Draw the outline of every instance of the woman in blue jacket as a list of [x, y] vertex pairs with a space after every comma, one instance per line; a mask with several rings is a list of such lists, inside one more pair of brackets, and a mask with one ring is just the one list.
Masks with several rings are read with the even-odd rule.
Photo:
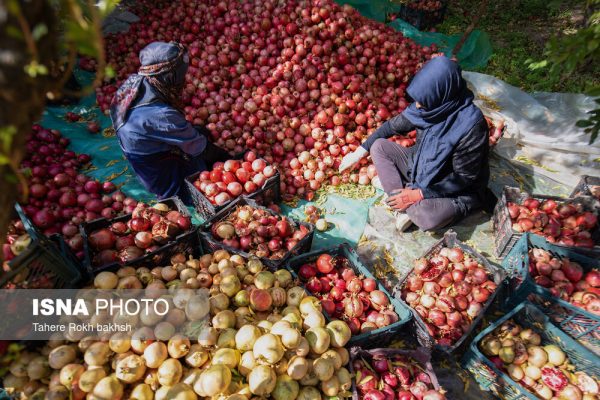
[[[402, 231], [413, 223], [423, 230], [435, 230], [446, 226], [463, 218], [473, 211], [485, 206], [489, 176], [489, 158], [488, 129], [483, 114], [473, 103], [473, 93], [469, 90], [457, 64], [443, 55], [431, 60], [417, 73], [408, 87], [406, 92], [415, 101], [400, 114], [387, 121], [376, 131], [355, 151], [345, 156], [340, 166], [340, 172], [349, 169], [370, 152], [383, 189], [388, 195], [387, 203], [397, 212], [397, 228]], [[416, 146], [406, 148], [388, 140], [393, 135], [410, 132], [417, 129]]]
[[137, 73], [130, 76], [121, 86], [114, 96], [110, 109], [110, 115], [122, 150], [137, 176], [146, 189], [161, 199], [176, 195], [188, 202], [185, 189], [184, 178], [196, 172], [210, 168], [215, 161], [226, 159], [228, 155], [225, 151], [211, 144], [207, 138], [208, 132], [205, 128], [192, 126], [185, 118], [181, 101], [189, 59], [185, 46], [177, 43], [154, 42], [142, 49], [139, 56], [141, 65]]

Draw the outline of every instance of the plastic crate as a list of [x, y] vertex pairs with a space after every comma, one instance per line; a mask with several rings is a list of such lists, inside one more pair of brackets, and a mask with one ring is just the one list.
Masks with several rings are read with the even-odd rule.
[[[569, 203], [577, 203], [582, 205], [586, 211], [595, 212], [597, 215], [597, 206], [598, 202], [593, 197], [585, 196], [570, 199], [554, 196], [549, 196], [526, 193], [517, 188], [505, 186], [502, 195], [495, 207], [492, 222], [492, 227], [495, 237], [495, 254], [497, 258], [502, 259], [507, 255], [523, 234], [512, 229], [512, 222], [508, 212], [507, 203], [510, 202], [521, 204], [525, 199], [530, 197], [540, 200], [554, 200], [558, 202]], [[594, 249], [589, 249], [572, 247], [570, 248], [579, 253], [589, 255], [600, 254], [600, 246], [595, 246]], [[600, 226], [596, 226], [592, 234], [595, 243], [600, 242]]]
[[[219, 249], [224, 249], [228, 251], [232, 254], [238, 254], [246, 258], [256, 257], [251, 254], [228, 246], [214, 238], [211, 233], [211, 225], [228, 217], [238, 206], [249, 205], [253, 207], [262, 209], [273, 215], [278, 216], [275, 212], [268, 208], [259, 205], [255, 200], [243, 197], [238, 197], [229, 205], [200, 226], [200, 237], [204, 252], [207, 253], [213, 252]], [[281, 268], [290, 258], [310, 251], [314, 235], [314, 225], [288, 218], [289, 221], [296, 226], [303, 225], [309, 230], [308, 234], [298, 242], [296, 246], [281, 259], [275, 260], [267, 258], [260, 258], [261, 262], [269, 269], [273, 271]]]
[[13, 287], [20, 288], [37, 288], [39, 284], [44, 288], [60, 289], [65, 288], [76, 288], [81, 283], [83, 276], [80, 263], [61, 252], [60, 245], [62, 238], [58, 235], [48, 238], [37, 230], [26, 216], [20, 205], [16, 204], [15, 209], [17, 214], [22, 221], [28, 234], [30, 235], [32, 242], [26, 250], [7, 263], [11, 271], [0, 274], [0, 288], [4, 288], [16, 278], [19, 282]]
[[[424, 371], [429, 377], [434, 390], [440, 390], [441, 388], [436, 375], [430, 361], [431, 355], [429, 349], [420, 347], [415, 350], [406, 350], [387, 348], [377, 348], [369, 350], [365, 350], [359, 347], [354, 347], [350, 349], [350, 354], [349, 371], [353, 377], [357, 374], [353, 367], [353, 363], [355, 359], [360, 358], [367, 362], [370, 362], [374, 356], [378, 356], [391, 357], [400, 355], [406, 357], [411, 358], [417, 362], [424, 370]], [[361, 400], [356, 387], [356, 380], [352, 379], [352, 400]]]
[[570, 362], [576, 366], [576, 370], [585, 372], [596, 379], [600, 379], [600, 358], [578, 343], [549, 321], [549, 319], [540, 309], [528, 302], [524, 302], [481, 332], [473, 341], [461, 361], [462, 366], [470, 372], [483, 390], [490, 391], [500, 398], [508, 400], [517, 400], [525, 399], [538, 400], [539, 398], [512, 379], [506, 374], [501, 371], [479, 350], [478, 345], [483, 338], [505, 322], [511, 319], [524, 328], [532, 328], [541, 336], [542, 345], [554, 344], [560, 347], [567, 355]]
[[501, 303], [503, 295], [498, 298], [496, 297], [504, 291], [504, 282], [506, 275], [502, 269], [492, 264], [483, 256], [471, 247], [461, 242], [457, 239], [457, 235], [454, 231], [450, 230], [445, 233], [443, 238], [426, 251], [426, 253], [422, 256], [428, 258], [438, 253], [442, 247], [458, 247], [478, 260], [483, 267], [492, 274], [494, 283], [497, 285], [496, 291], [490, 295], [483, 307], [479, 315], [473, 320], [469, 329], [462, 337], [451, 346], [445, 346], [437, 344], [435, 339], [430, 335], [424, 322], [420, 315], [401, 300], [401, 290], [408, 277], [412, 275], [412, 269], [404, 278], [394, 291], [394, 295], [407, 307], [413, 312], [413, 318], [417, 340], [423, 346], [427, 348], [431, 348], [450, 354], [454, 352], [465, 343], [467, 338], [471, 336], [473, 332], [481, 321], [486, 312], [495, 300]]
[[571, 193], [570, 197], [588, 196], [593, 196], [589, 186], [600, 186], [600, 177], [591, 176], [583, 175], [580, 180]]
[[[102, 218], [89, 222], [80, 225], [80, 232], [83, 238], [84, 246], [83, 244], [84, 257], [83, 264], [85, 271], [87, 277], [92, 277], [100, 272], [108, 270], [115, 270], [122, 266], [148, 267], [152, 268], [158, 265], [168, 264], [171, 257], [176, 253], [195, 254], [200, 250], [200, 244], [198, 234], [198, 227], [193, 227], [188, 231], [178, 235], [172, 240], [155, 251], [145, 254], [138, 258], [124, 263], [118, 262], [97, 266], [92, 265], [93, 253], [88, 242], [88, 235], [92, 232], [96, 230], [108, 227], [115, 222], [128, 222], [131, 218], [131, 214], [109, 219]], [[186, 216], [190, 216], [188, 209], [179, 198], [173, 197], [159, 201], [168, 205], [170, 209], [175, 210]]]
[[426, 30], [434, 27], [443, 22], [447, 10], [448, 2], [447, 0], [441, 0], [441, 6], [438, 10], [430, 11], [416, 9], [409, 6], [412, 1], [410, 0], [405, 4], [401, 4], [397, 16], [401, 19], [412, 25], [419, 30]]
[[[388, 297], [393, 307], [399, 318], [397, 322], [390, 325], [367, 333], [363, 333], [352, 337], [347, 346], [358, 346], [365, 348], [383, 347], [391, 343], [411, 319], [411, 313], [409, 308], [404, 304], [392, 296], [387, 290], [370, 272], [361, 262], [358, 255], [347, 243], [325, 249], [322, 249], [298, 256], [288, 261], [286, 264], [287, 269], [297, 278], [297, 269], [303, 264], [315, 262], [319, 255], [326, 253], [335, 257], [340, 256], [348, 259], [350, 267], [355, 271], [358, 276], [375, 279], [379, 290], [383, 291]], [[333, 319], [323, 311], [323, 313], [328, 321]]]
[[[185, 178], [185, 183], [196, 210], [205, 220], [209, 219], [232, 203], [235, 199], [222, 205], [216, 205], [211, 203], [193, 184], [201, 173], [199, 172]], [[249, 195], [243, 196], [254, 200], [261, 205], [268, 205], [272, 203], [277, 203], [281, 201], [280, 186], [280, 175], [277, 171], [274, 176], [267, 179], [262, 188]]]
[[585, 272], [600, 268], [600, 260], [589, 258], [574, 252], [569, 249], [548, 243], [541, 236], [526, 234], [516, 244], [503, 262], [503, 267], [507, 272], [510, 278], [509, 283], [510, 297], [506, 299], [505, 308], [512, 308], [526, 299], [541, 309], [556, 324], [564, 331], [572, 337], [577, 340], [596, 353], [600, 355], [600, 316], [593, 314], [566, 301], [552, 295], [549, 290], [535, 283], [529, 272], [529, 249], [536, 248], [547, 250], [555, 257], [562, 258], [567, 258], [580, 264]]

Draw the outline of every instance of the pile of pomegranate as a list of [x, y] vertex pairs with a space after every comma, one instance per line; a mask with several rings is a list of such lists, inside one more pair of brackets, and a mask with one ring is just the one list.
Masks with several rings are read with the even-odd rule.
[[99, 267], [116, 262], [125, 263], [134, 260], [146, 254], [154, 252], [180, 234], [190, 230], [192, 226], [190, 217], [176, 210], [172, 210], [164, 203], [158, 203], [152, 207], [140, 202], [133, 211], [131, 217], [127, 222], [121, 221], [114, 222], [107, 227], [93, 231], [88, 236], [89, 247], [93, 251], [92, 258], [92, 267]]
[[529, 272], [535, 283], [548, 289], [553, 296], [558, 297], [592, 313], [600, 316], [600, 271], [595, 268], [585, 273], [581, 265], [566, 258], [561, 258], [555, 257], [547, 251], [542, 249], [534, 248], [529, 251]]
[[27, 201], [22, 203], [23, 209], [34, 225], [47, 235], [58, 233], [62, 234], [69, 245], [79, 258], [83, 257], [83, 242], [77, 226], [82, 222], [89, 221], [102, 217], [111, 218], [122, 214], [131, 213], [137, 202], [120, 192], [112, 182], [99, 182], [81, 173], [77, 170], [90, 162], [90, 156], [86, 154], [78, 154], [67, 149], [70, 140], [62, 136], [59, 131], [47, 129], [37, 124], [32, 126], [32, 133], [26, 144], [26, 153], [20, 167], [28, 171], [29, 196]]
[[416, 10], [427, 11], [431, 12], [440, 10], [443, 6], [443, 2], [439, 0], [412, 0], [407, 2], [406, 6], [411, 9]]
[[309, 233], [309, 229], [305, 226], [283, 216], [277, 216], [265, 209], [248, 205], [237, 206], [224, 220], [213, 222], [210, 229], [211, 236], [218, 241], [235, 249], [239, 249], [260, 258], [267, 258], [273, 260], [283, 259], [287, 253], [296, 247], [299, 242]]
[[394, 310], [386, 293], [377, 289], [377, 283], [375, 279], [369, 277], [357, 276], [348, 259], [342, 256], [333, 256], [327, 253], [323, 253], [314, 262], [301, 265], [297, 272], [306, 289], [320, 300], [323, 310], [332, 318], [345, 320], [354, 335], [369, 332], [389, 325], [398, 321], [399, 317]]
[[583, 371], [578, 371], [577, 360], [570, 360], [566, 353], [556, 344], [548, 342], [544, 343], [541, 336], [535, 329], [523, 327], [514, 321], [510, 319], [481, 340], [478, 347], [495, 365], [500, 370], [508, 374], [511, 378], [537, 397], [542, 399], [575, 400], [590, 400], [597, 399], [600, 393], [598, 380]]
[[512, 229], [517, 232], [531, 232], [545, 237], [548, 242], [566, 246], [574, 246], [588, 248], [594, 248], [591, 231], [597, 226], [597, 217], [594, 213], [584, 210], [581, 205], [576, 203], [558, 202], [552, 199], [540, 200], [533, 198], [527, 198], [520, 204], [510, 202], [506, 203], [512, 223]]
[[485, 304], [498, 287], [493, 280], [492, 274], [471, 255], [458, 248], [450, 248], [444, 247], [437, 254], [427, 258], [420, 258], [414, 261], [414, 269], [403, 284], [401, 297], [421, 318], [425, 324], [429, 334], [440, 346], [451, 346], [461, 338], [471, 327], [472, 323], [482, 311]]
[[430, 376], [425, 370], [424, 366], [412, 358], [404, 355], [390, 355], [376, 354], [368, 362], [364, 357], [356, 358], [352, 361], [352, 366], [356, 375], [356, 386], [359, 400], [387, 400], [391, 399], [402, 400], [442, 400], [446, 399], [442, 391], [435, 390]]
[[337, 176], [337, 169], [342, 157], [352, 151], [384, 121], [407, 108], [405, 89], [409, 80], [436, 49], [419, 46], [391, 28], [363, 17], [349, 6], [341, 6], [330, 0], [253, 1], [245, 0], [237, 2], [189, 0], [164, 4], [162, 8], [147, 0], [149, 11], [125, 33], [110, 35], [105, 40], [108, 62], [116, 68], [117, 79], [97, 89], [97, 102], [106, 111], [118, 86], [139, 67], [138, 52], [152, 41], [179, 41], [189, 48], [190, 62], [184, 94], [186, 118], [194, 124], [205, 124], [211, 131], [216, 144], [234, 152], [252, 149], [270, 164], [285, 172], [281, 184], [283, 195], [311, 198], [324, 183], [338, 184], [346, 182], [369, 183], [368, 175], [356, 173], [368, 162], [364, 159], [355, 172]]
[[244, 154], [244, 161], [236, 160], [230, 160], [214, 163], [212, 171], [203, 171], [193, 183], [194, 187], [200, 191], [213, 205], [225, 205], [241, 195], [249, 195], [264, 187], [268, 179], [276, 175], [277, 171], [273, 166], [267, 164], [265, 160], [257, 157], [255, 153], [251, 151]]

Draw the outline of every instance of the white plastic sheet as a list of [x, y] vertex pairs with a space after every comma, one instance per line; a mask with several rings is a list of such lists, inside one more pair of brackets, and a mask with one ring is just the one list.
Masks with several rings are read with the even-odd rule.
[[600, 171], [600, 140], [593, 144], [589, 144], [589, 135], [575, 125], [578, 120], [587, 118], [586, 113], [594, 108], [595, 104], [592, 98], [582, 94], [541, 92], [529, 94], [497, 78], [488, 75], [472, 72], [464, 72], [463, 75], [476, 95], [477, 103], [488, 116], [505, 118], [507, 125], [506, 135], [493, 150], [500, 156], [513, 162], [524, 163], [532, 167], [535, 174], [543, 175], [569, 187], [574, 187], [581, 175], [598, 175]]

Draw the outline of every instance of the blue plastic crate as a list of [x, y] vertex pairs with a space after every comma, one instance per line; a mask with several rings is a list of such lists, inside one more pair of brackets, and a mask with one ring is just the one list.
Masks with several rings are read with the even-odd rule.
[[553, 324], [541, 310], [527, 301], [522, 303], [513, 310], [481, 332], [473, 341], [461, 361], [461, 365], [472, 374], [483, 390], [490, 391], [500, 398], [508, 400], [527, 399], [536, 400], [540, 399], [501, 371], [479, 350], [478, 345], [484, 338], [505, 322], [511, 319], [524, 328], [533, 328], [541, 337], [542, 345], [554, 344], [560, 347], [567, 355], [569, 361], [576, 366], [576, 370], [584, 372], [598, 380], [600, 376], [600, 358], [578, 343]]
[[413, 274], [412, 269], [397, 286], [393, 292], [395, 297], [403, 304], [412, 311], [416, 337], [420, 345], [428, 348], [437, 350], [447, 354], [451, 354], [464, 344], [467, 338], [473, 333], [474, 329], [478, 326], [488, 309], [494, 301], [501, 302], [505, 288], [504, 283], [506, 275], [502, 269], [490, 263], [486, 258], [471, 247], [459, 241], [456, 232], [450, 230], [445, 233], [443, 238], [427, 250], [423, 257], [428, 258], [438, 253], [443, 246], [449, 248], [458, 247], [478, 260], [483, 267], [492, 274], [494, 283], [496, 283], [497, 287], [496, 291], [489, 296], [480, 313], [472, 322], [469, 330], [457, 341], [451, 346], [445, 346], [437, 344], [435, 339], [430, 335], [424, 322], [420, 315], [404, 302], [401, 298], [401, 290], [407, 278]]
[[[374, 330], [370, 332], [352, 336], [347, 346], [359, 346], [365, 349], [379, 347], [384, 347], [392, 342], [403, 328], [407, 327], [411, 319], [411, 313], [408, 307], [392, 296], [382, 284], [370, 272], [361, 262], [357, 253], [346, 242], [339, 245], [326, 249], [322, 249], [298, 256], [289, 260], [286, 264], [287, 269], [297, 278], [297, 269], [303, 264], [315, 262], [319, 255], [326, 253], [336, 257], [344, 257], [349, 261], [348, 266], [352, 268], [358, 275], [377, 280], [377, 289], [383, 291], [388, 297], [396, 313], [398, 314], [399, 320], [391, 325]], [[324, 312], [326, 318], [329, 322], [332, 318]]]
[[550, 316], [551, 320], [572, 337], [577, 340], [596, 353], [600, 355], [600, 316], [593, 314], [566, 301], [552, 295], [549, 290], [535, 283], [529, 272], [529, 250], [533, 248], [545, 249], [555, 257], [569, 259], [580, 264], [585, 272], [600, 268], [600, 260], [586, 257], [568, 248], [551, 244], [538, 235], [525, 234], [516, 244], [503, 262], [503, 266], [510, 278], [509, 283], [510, 297], [505, 301], [504, 308], [511, 308], [527, 299], [541, 309]]

